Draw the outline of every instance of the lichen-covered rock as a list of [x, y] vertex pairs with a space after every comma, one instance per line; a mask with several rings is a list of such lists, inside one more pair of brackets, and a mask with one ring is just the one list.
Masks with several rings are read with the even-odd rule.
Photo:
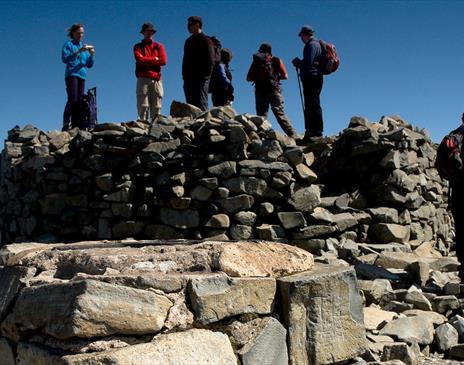
[[163, 326], [172, 302], [167, 298], [161, 295], [141, 290], [90, 280], [83, 280], [70, 283], [42, 285], [23, 289], [12, 313], [2, 325], [2, 333], [12, 334], [13, 338], [17, 332], [20, 336], [28, 331], [37, 331], [61, 339], [76, 337], [84, 338], [105, 336], [117, 333], [124, 334], [146, 334], [159, 332]]

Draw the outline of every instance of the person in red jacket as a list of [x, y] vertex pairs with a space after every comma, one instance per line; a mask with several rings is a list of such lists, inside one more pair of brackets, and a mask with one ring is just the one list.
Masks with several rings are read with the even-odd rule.
[[168, 62], [163, 44], [154, 41], [153, 37], [156, 31], [152, 23], [146, 23], [142, 25], [141, 33], [145, 38], [134, 46], [134, 54], [136, 62], [136, 70], [137, 84], [136, 88], [138, 119], [146, 121], [149, 120], [154, 121], [161, 111], [163, 94], [164, 96], [163, 86], [161, 78], [161, 68]]

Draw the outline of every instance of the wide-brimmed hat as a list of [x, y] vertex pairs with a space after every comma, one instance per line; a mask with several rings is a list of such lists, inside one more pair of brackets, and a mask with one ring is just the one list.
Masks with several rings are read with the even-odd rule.
[[156, 30], [153, 24], [148, 22], [149, 23], [144, 23], [142, 26], [140, 33], [143, 33], [148, 30], [149, 31], [153, 31], [151, 32], [156, 33]]
[[298, 35], [299, 36], [301, 36], [303, 34], [309, 35], [313, 35], [314, 34], [314, 30], [311, 26], [307, 25], [304, 25], [301, 29]]

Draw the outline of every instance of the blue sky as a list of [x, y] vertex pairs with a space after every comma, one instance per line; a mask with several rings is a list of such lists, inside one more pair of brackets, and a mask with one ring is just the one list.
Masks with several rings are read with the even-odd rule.
[[[158, 30], [155, 38], [166, 46], [168, 64], [163, 71], [165, 94], [162, 113], [168, 114], [171, 100], [184, 100], [181, 75], [183, 44], [187, 37], [186, 18], [191, 15], [203, 16], [205, 33], [216, 36], [235, 53], [232, 62], [236, 99], [234, 106], [239, 113], [255, 112], [253, 87], [244, 80], [253, 55], [262, 41], [272, 43], [274, 55], [282, 58], [289, 72], [289, 80], [282, 82], [287, 114], [299, 132], [305, 131], [295, 71], [289, 62], [296, 56], [301, 56], [303, 46], [297, 34], [302, 25], [309, 24], [315, 28], [317, 37], [335, 44], [341, 59], [341, 68], [334, 74], [326, 77], [321, 100], [324, 112], [326, 136], [336, 134], [347, 126], [351, 116], [360, 114], [375, 122], [383, 115], [397, 114], [413, 124], [427, 128], [435, 142], [457, 125], [463, 110], [464, 36], [464, 1], [329, 1], [106, 1], [102, 0], [86, 1], [10, 1], [0, 0], [0, 44], [3, 52], [0, 59], [1, 87], [0, 106], [1, 110], [0, 139], [6, 138], [9, 128], [30, 123], [44, 130], [60, 129], [65, 101], [64, 66], [60, 59], [61, 48], [66, 39], [66, 29], [75, 22], [85, 23], [85, 41], [96, 46], [96, 64], [88, 73], [87, 87], [98, 86], [99, 122], [120, 122], [135, 119], [135, 79], [132, 46], [141, 39], [139, 32], [142, 22], [151, 21]], [[277, 124], [272, 116], [271, 121], [277, 129]]]

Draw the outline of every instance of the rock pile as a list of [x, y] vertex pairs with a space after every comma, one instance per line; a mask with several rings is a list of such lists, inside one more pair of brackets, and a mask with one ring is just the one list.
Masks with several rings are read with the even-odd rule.
[[311, 185], [317, 177], [308, 167], [313, 161], [313, 153], [306, 154], [290, 139], [272, 130], [270, 123], [260, 117], [236, 114], [231, 108], [218, 108], [202, 114], [196, 108], [182, 104], [173, 104], [172, 114], [178, 117], [161, 118], [152, 127], [140, 122], [116, 124], [100, 124], [92, 132], [78, 131], [44, 133], [31, 126], [11, 130], [3, 152], [1, 197], [2, 242], [18, 242], [32, 240], [43, 242], [66, 242], [87, 239], [104, 239], [132, 237], [153, 239], [172, 238], [269, 239], [283, 238], [307, 225], [303, 213], [310, 212], [320, 201], [319, 188]]
[[[0, 221], [3, 243], [37, 241], [5, 246], [0, 254], [0, 280], [7, 283], [0, 296], [1, 350], [23, 365], [33, 357], [45, 363], [87, 364], [120, 363], [144, 353], [163, 362], [163, 356], [184, 356], [177, 351], [169, 352], [170, 344], [184, 343], [194, 356], [224, 356], [225, 363], [255, 364], [265, 356], [273, 364], [331, 364], [361, 355], [356, 364], [454, 364], [449, 358], [464, 360], [464, 291], [456, 274], [458, 263], [452, 255], [452, 222], [446, 210], [447, 188], [433, 167], [436, 148], [425, 131], [413, 127], [398, 117], [383, 117], [378, 124], [355, 116], [339, 135], [309, 146], [296, 146], [294, 141], [272, 130], [268, 121], [250, 114], [238, 115], [230, 108], [215, 108], [206, 113], [188, 105], [173, 102], [170, 117], [162, 117], [152, 126], [139, 122], [98, 125], [94, 131], [42, 132], [31, 126], [11, 130], [2, 155], [0, 190]], [[75, 243], [87, 239], [127, 239], [131, 240]], [[96, 305], [117, 316], [97, 316]], [[31, 311], [31, 301], [40, 301], [40, 307]], [[201, 337], [216, 345], [206, 349]], [[127, 297], [138, 298], [135, 304], [126, 304]], [[355, 272], [365, 308], [363, 312]], [[259, 243], [255, 240], [274, 241], [273, 245]], [[363, 315], [368, 335], [364, 338]], [[133, 323], [123, 319], [135, 317]]]
[[85, 242], [70, 244], [26, 244], [7, 246], [0, 253], [1, 260], [7, 264], [0, 271], [0, 363], [10, 365], [38, 365], [169, 364], [330, 364], [352, 358], [365, 351], [366, 343], [361, 299], [354, 269], [320, 264], [315, 265], [311, 254], [296, 247], [270, 242], [253, 243], [243, 242], [230, 243], [209, 241], [197, 244], [187, 241], [139, 241], [127, 240], [116, 242]]
[[447, 254], [451, 223], [443, 206], [444, 187], [432, 165], [435, 149], [426, 134], [417, 132], [400, 120], [384, 118], [381, 123], [372, 124], [361, 118], [353, 118], [349, 127], [334, 140], [323, 141], [322, 149], [295, 146], [294, 141], [271, 129], [269, 122], [260, 117], [236, 114], [231, 108], [216, 108], [204, 113], [186, 104], [173, 103], [170, 117], [161, 117], [156, 124], [149, 126], [140, 122], [98, 125], [93, 132], [77, 131], [44, 133], [31, 126], [11, 130], [3, 152], [0, 194], [0, 219], [3, 243], [28, 241], [49, 242], [66, 242], [90, 239], [119, 239], [130, 237], [141, 239], [258, 239], [287, 241], [316, 253], [343, 245], [346, 240], [373, 245], [394, 243], [402, 247], [416, 247], [424, 241], [435, 241], [442, 253]]

